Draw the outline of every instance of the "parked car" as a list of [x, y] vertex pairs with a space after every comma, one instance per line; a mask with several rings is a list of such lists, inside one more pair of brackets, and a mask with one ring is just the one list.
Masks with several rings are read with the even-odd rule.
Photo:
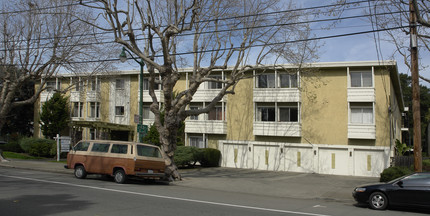
[[360, 203], [368, 203], [371, 208], [377, 210], [383, 210], [389, 206], [417, 206], [430, 207], [430, 173], [415, 173], [410, 175], [406, 175], [386, 183], [364, 185], [356, 187], [353, 192], [353, 196], [356, 201]]
[[87, 141], [81, 141], [74, 146], [67, 156], [67, 164], [64, 168], [74, 169], [74, 174], [76, 178], [84, 179], [89, 174], [95, 174], [110, 175], [114, 177], [115, 182], [120, 183], [124, 183], [128, 177], [137, 177], [147, 179], [160, 179], [164, 178], [165, 162], [159, 147], [152, 145], [140, 143], [118, 141], [100, 140], [91, 140]]

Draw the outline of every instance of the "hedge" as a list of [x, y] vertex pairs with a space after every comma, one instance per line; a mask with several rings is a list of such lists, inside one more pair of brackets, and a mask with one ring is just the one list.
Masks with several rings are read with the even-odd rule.
[[31, 155], [41, 157], [50, 157], [56, 155], [56, 143], [54, 140], [37, 138], [24, 138], [20, 140], [20, 145], [24, 152], [28, 153]]
[[178, 166], [185, 167], [194, 166], [198, 161], [202, 167], [218, 167], [221, 156], [220, 150], [209, 148], [200, 149], [195, 147], [189, 146], [178, 146], [175, 152], [175, 156], [174, 158], [175, 164]]
[[389, 167], [382, 172], [380, 176], [380, 182], [387, 182], [393, 180], [402, 176], [407, 175], [413, 173], [413, 171], [406, 167]]

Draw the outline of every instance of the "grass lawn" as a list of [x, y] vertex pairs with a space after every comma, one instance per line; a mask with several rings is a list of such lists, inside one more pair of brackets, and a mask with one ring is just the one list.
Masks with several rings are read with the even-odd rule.
[[22, 153], [18, 153], [5, 151], [4, 150], [3, 155], [7, 160], [7, 158], [18, 159], [25, 159], [29, 160], [34, 159], [44, 159], [46, 158], [38, 157], [30, 156], [30, 155]]

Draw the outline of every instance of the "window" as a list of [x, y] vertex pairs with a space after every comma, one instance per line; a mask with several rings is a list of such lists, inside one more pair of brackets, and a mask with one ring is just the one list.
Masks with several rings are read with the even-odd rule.
[[351, 82], [351, 87], [371, 87], [373, 86], [372, 81], [372, 72], [350, 72]]
[[82, 91], [83, 89], [83, 83], [80, 81], [79, 81], [75, 83], [75, 91]]
[[150, 112], [150, 107], [148, 106], [144, 106], [143, 109], [143, 119], [155, 119], [155, 116], [151, 110]]
[[57, 89], [57, 86], [56, 81], [47, 81], [46, 83], [47, 91], [53, 91]]
[[108, 152], [110, 144], [100, 143], [94, 143], [92, 148], [91, 151], [94, 152]]
[[92, 128], [90, 130], [90, 140], [95, 140], [96, 138], [96, 129]]
[[128, 150], [128, 145], [118, 144], [113, 144], [112, 146], [111, 153], [123, 154], [127, 154]]
[[298, 122], [298, 108], [296, 107], [280, 107], [279, 110], [279, 121], [282, 122]]
[[161, 158], [162, 158], [161, 152], [160, 152], [158, 148], [147, 146], [141, 145], [137, 145], [137, 152], [138, 156], [152, 157]]
[[205, 143], [203, 137], [199, 136], [192, 136], [189, 138], [190, 146], [193, 146], [199, 148], [205, 148]]
[[90, 107], [90, 110], [88, 117], [93, 118], [100, 118], [100, 103], [98, 102], [91, 102], [89, 103]]
[[[190, 115], [190, 120], [199, 120], [199, 115], [192, 115], [191, 117]], [[197, 110], [200, 108], [197, 106], [190, 106], [190, 110]]]
[[[149, 90], [149, 78], [144, 78], [143, 81], [143, 90]], [[155, 83], [154, 84], [154, 90], [159, 90], [159, 84]], [[156, 78], [156, 82], [157, 81], [160, 79]]]
[[374, 124], [373, 115], [373, 105], [370, 103], [351, 103], [350, 106], [351, 115], [350, 119], [350, 123], [355, 124]]
[[99, 79], [94, 79], [92, 80], [91, 81], [91, 90], [94, 91], [100, 92], [101, 80]]
[[82, 117], [83, 103], [79, 102], [73, 102], [73, 116], [71, 117]]
[[116, 79], [116, 88], [117, 90], [121, 90], [124, 89], [124, 85], [125, 87], [124, 83], [124, 79]]
[[257, 120], [260, 121], [275, 121], [275, 107], [259, 107], [257, 108], [258, 112]]
[[[222, 89], [223, 85], [223, 83], [221, 82], [209, 81], [208, 84], [208, 89]], [[222, 76], [220, 75], [212, 75], [208, 77], [214, 79], [222, 80]]]
[[78, 143], [78, 144], [74, 146], [73, 150], [78, 151], [87, 151], [89, 147], [90, 143], [86, 142], [82, 142]]
[[297, 74], [279, 74], [279, 87], [284, 88], [296, 88], [298, 87], [298, 83]]
[[123, 116], [125, 112], [124, 107], [125, 106], [116, 106], [115, 109], [115, 115], [119, 116]]
[[258, 88], [275, 88], [275, 74], [263, 74], [258, 76]]
[[218, 106], [216, 107], [215, 107], [211, 110], [209, 111], [208, 116], [208, 120], [223, 120], [223, 112], [222, 107]]

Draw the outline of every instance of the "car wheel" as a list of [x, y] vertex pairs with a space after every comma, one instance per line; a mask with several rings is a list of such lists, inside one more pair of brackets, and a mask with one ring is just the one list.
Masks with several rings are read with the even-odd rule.
[[122, 184], [125, 183], [126, 179], [127, 181], [127, 176], [126, 176], [124, 171], [121, 169], [116, 171], [115, 171], [114, 175], [114, 179], [116, 183]]
[[80, 166], [76, 166], [74, 172], [75, 177], [79, 179], [83, 179], [86, 178], [87, 174], [86, 170], [85, 169], [82, 165], [78, 165]]
[[371, 208], [377, 210], [383, 210], [387, 208], [388, 204], [388, 200], [385, 194], [380, 192], [375, 192], [371, 194], [369, 198], [369, 203]]

